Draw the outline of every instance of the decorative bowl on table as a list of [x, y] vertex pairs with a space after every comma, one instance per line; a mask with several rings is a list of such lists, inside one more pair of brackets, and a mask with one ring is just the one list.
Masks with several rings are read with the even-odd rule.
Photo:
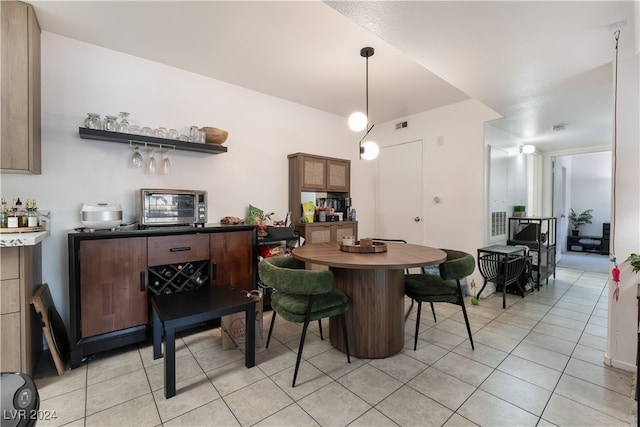
[[387, 244], [383, 242], [374, 241], [370, 244], [361, 245], [361, 241], [357, 241], [354, 245], [346, 245], [342, 243], [340, 245], [340, 250], [345, 252], [358, 253], [378, 253], [387, 252]]
[[213, 127], [202, 127], [200, 130], [205, 132], [205, 143], [213, 145], [221, 145], [227, 140], [228, 136], [228, 131], [224, 130]]

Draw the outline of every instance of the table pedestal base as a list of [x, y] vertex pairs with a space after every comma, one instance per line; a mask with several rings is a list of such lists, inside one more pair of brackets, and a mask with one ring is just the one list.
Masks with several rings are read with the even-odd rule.
[[[391, 356], [397, 353], [402, 349], [404, 342], [404, 269], [376, 269], [361, 270], [330, 267], [334, 274], [334, 286], [347, 294], [349, 298], [349, 310], [345, 313], [349, 343], [349, 348], [351, 355], [361, 358], [383, 358]], [[330, 339], [333, 346], [341, 351], [345, 352], [344, 343], [340, 320], [337, 316], [330, 319]]]

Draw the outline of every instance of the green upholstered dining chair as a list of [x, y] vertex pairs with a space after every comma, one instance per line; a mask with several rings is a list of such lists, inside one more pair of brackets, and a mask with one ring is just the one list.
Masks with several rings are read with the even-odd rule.
[[411, 274], [405, 275], [405, 294], [418, 303], [414, 343], [414, 351], [417, 347], [422, 302], [430, 302], [435, 321], [437, 321], [433, 306], [433, 302], [447, 302], [461, 306], [472, 348], [475, 349], [464, 301], [460, 280], [472, 274], [475, 268], [475, 261], [472, 255], [461, 251], [442, 249], [447, 255], [446, 260], [439, 265], [439, 275], [429, 274]]
[[303, 324], [293, 379], [292, 388], [295, 385], [307, 330], [309, 322], [333, 316], [340, 315], [348, 363], [350, 362], [346, 323], [344, 314], [347, 310], [348, 304], [348, 299], [347, 295], [333, 286], [333, 273], [329, 271], [321, 271], [305, 270], [305, 263], [289, 256], [278, 256], [263, 259], [258, 265], [260, 278], [264, 284], [272, 288], [271, 303], [273, 314], [269, 330], [266, 347], [268, 348], [275, 322], [276, 314], [291, 322]]

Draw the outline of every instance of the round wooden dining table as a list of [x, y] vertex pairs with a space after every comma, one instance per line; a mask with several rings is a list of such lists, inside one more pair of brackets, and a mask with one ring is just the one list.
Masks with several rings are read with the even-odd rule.
[[[446, 253], [442, 250], [421, 245], [387, 242], [387, 252], [367, 253], [346, 252], [341, 250], [339, 242], [328, 243], [306, 244], [293, 250], [292, 255], [296, 258], [309, 263], [328, 266], [334, 274], [334, 286], [346, 293], [349, 298], [349, 307], [346, 313], [347, 330], [350, 354], [360, 358], [384, 358], [394, 355], [402, 349], [404, 342], [404, 269], [439, 264], [446, 259]], [[333, 346], [341, 351], [345, 352], [342, 329], [338, 317], [332, 317], [330, 321], [330, 339]]]

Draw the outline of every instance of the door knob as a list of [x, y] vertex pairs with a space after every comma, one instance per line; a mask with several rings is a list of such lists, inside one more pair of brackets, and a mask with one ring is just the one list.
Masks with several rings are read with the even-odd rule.
[[421, 218], [419, 217], [415, 217], [414, 220], [416, 222], [420, 222], [421, 220]]

